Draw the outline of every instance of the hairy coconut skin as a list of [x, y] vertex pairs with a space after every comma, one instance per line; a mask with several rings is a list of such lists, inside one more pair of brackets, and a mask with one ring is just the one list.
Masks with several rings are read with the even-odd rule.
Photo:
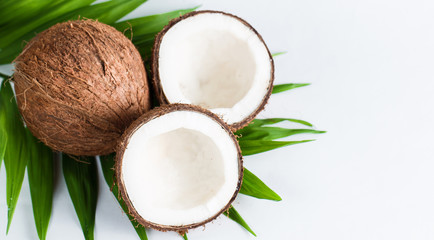
[[[132, 125], [125, 131], [117, 148], [115, 160], [115, 172], [116, 182], [118, 186], [120, 195], [128, 207], [129, 213], [139, 223], [145, 227], [152, 228], [161, 231], [174, 231], [178, 232], [182, 235], [190, 229], [196, 228], [205, 224], [215, 219], [224, 212], [228, 211], [240, 190], [243, 178], [243, 162], [241, 150], [235, 136], [227, 124], [220, 119], [217, 115], [205, 109], [198, 106], [186, 104], [171, 104], [167, 105], [164, 105], [151, 110], [132, 123]], [[227, 205], [221, 209], [218, 213], [206, 220], [199, 223], [181, 226], [174, 226], [162, 225], [147, 221], [141, 217], [134, 207], [128, 196], [128, 192], [126, 190], [122, 175], [122, 162], [125, 151], [131, 137], [139, 128], [151, 120], [159, 117], [165, 114], [176, 111], [182, 111], [184, 110], [198, 112], [212, 118], [219, 123], [222, 128], [230, 135], [237, 149], [238, 155], [238, 171], [239, 177], [236, 189]]]
[[120, 32], [112, 27], [94, 20], [77, 20], [57, 24], [45, 31], [40, 33], [28, 43], [23, 51], [15, 60], [14, 80], [18, 106], [26, 124], [34, 135], [52, 149], [74, 155], [101, 155], [113, 152], [118, 141], [124, 130], [136, 119], [150, 108], [149, 93], [145, 69], [140, 55], [133, 43]]
[[163, 39], [165, 35], [170, 29], [172, 27], [179, 22], [191, 17], [201, 14], [213, 13], [222, 14], [236, 19], [242, 23], [255, 33], [258, 37], [263, 43], [268, 53], [271, 66], [270, 78], [266, 94], [262, 100], [260, 105], [251, 114], [241, 121], [228, 125], [234, 132], [246, 126], [263, 110], [269, 99], [272, 93], [273, 86], [274, 80], [274, 63], [273, 58], [266, 44], [262, 37], [251, 25], [241, 18], [237, 16], [225, 12], [208, 10], [201, 11], [196, 11], [188, 13], [170, 21], [168, 25], [163, 28], [163, 30], [158, 33], [155, 39], [152, 54], [152, 64], [151, 68], [152, 74], [152, 84], [158, 99], [161, 104], [171, 104], [167, 98], [164, 93], [164, 89], [162, 87], [161, 80], [159, 72], [159, 56], [160, 46]]

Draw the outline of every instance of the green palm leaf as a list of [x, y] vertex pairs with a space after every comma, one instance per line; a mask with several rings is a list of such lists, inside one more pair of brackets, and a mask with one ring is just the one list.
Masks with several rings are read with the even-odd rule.
[[[25, 25], [18, 25], [11, 21], [5, 26], [1, 28], [0, 41], [0, 49], [4, 49], [12, 43], [14, 42], [18, 42], [21, 44], [23, 40], [29, 40], [26, 38], [22, 38], [27, 34], [33, 34], [40, 29], [45, 29], [47, 24], [54, 19], [56, 19], [70, 12], [90, 4], [95, 0], [85, 0], [65, 1], [61, 1], [57, 0], [51, 2], [44, 6], [41, 10], [43, 12], [36, 11], [27, 7], [21, 11], [20, 15], [18, 15], [7, 8], [2, 9], [2, 16], [8, 15], [12, 15], [14, 19], [18, 19], [24, 16], [28, 13], [32, 15], [33, 13], [34, 18], [27, 20]], [[10, 4], [9, 6], [13, 6], [13, 1], [9, 0]]]
[[306, 83], [300, 84], [288, 83], [290, 84], [284, 84], [274, 85], [273, 87], [272, 94], [274, 94], [290, 90], [297, 88], [307, 86], [311, 84], [304, 84]]
[[240, 191], [240, 193], [246, 195], [261, 199], [265, 199], [277, 201], [281, 201], [282, 199], [280, 196], [271, 189], [256, 176], [244, 167], [244, 173], [242, 185]]
[[[6, 101], [5, 103], [3, 99], [4, 98], [0, 97], [0, 167], [3, 160], [6, 148], [7, 142], [7, 134], [5, 126], [6, 116], [6, 110], [5, 112], [6, 106], [5, 107]], [[3, 81], [1, 81], [0, 88], [1, 89], [3, 85]], [[7, 80], [8, 76], [2, 77], [4, 76], [0, 76], [3, 78]]]
[[86, 240], [94, 240], [94, 235], [95, 217], [98, 194], [98, 180], [96, 163], [94, 157], [77, 157], [76, 159], [68, 155], [64, 154], [63, 157], [63, 172], [67, 187], [77, 215], [78, 216], [83, 233]]
[[[133, 19], [129, 19], [121, 22], [115, 23], [113, 26], [117, 29], [122, 32], [128, 29], [132, 28], [133, 32], [133, 39], [138, 38], [143, 35], [151, 33], [157, 33], [162, 30], [162, 28], [168, 24], [172, 19], [193, 11], [197, 9], [197, 7], [194, 8], [184, 9], [169, 12], [165, 13], [147, 16]], [[131, 32], [128, 32], [126, 36], [131, 38]]]
[[2, 111], [0, 126], [4, 135], [3, 139], [7, 139], [7, 148], [3, 144], [4, 154], [4, 160], [7, 178], [6, 176], [6, 194], [8, 209], [8, 215], [7, 232], [9, 231], [16, 205], [21, 189], [28, 158], [29, 158], [29, 153], [26, 148], [27, 147], [26, 140], [26, 131], [20, 117], [13, 92], [9, 81], [5, 80], [2, 83], [0, 91], [1, 113]]
[[110, 154], [112, 155], [101, 156], [100, 159], [102, 169], [104, 177], [113, 194], [118, 201], [123, 210], [127, 215], [139, 237], [142, 240], [147, 240], [148, 238], [147, 239], [146, 229], [136, 221], [134, 219], [128, 212], [129, 212], [127, 207], [125, 203], [122, 198], [119, 198], [119, 194], [118, 187], [116, 184], [114, 177], [114, 172], [113, 168], [115, 164], [114, 159], [114, 154]]
[[71, 19], [76, 19], [79, 17], [85, 18], [96, 19], [101, 22], [111, 25], [135, 9], [142, 4], [148, 0], [131, 0], [127, 1], [123, 0], [112, 0], [106, 2], [84, 7], [75, 11], [69, 13], [65, 15], [61, 21], [65, 21]]
[[248, 127], [258, 127], [266, 125], [270, 125], [278, 123], [285, 121], [293, 122], [296, 123], [311, 127], [313, 126], [312, 124], [303, 120], [296, 119], [290, 118], [270, 118], [266, 119], [254, 119], [251, 124], [249, 124], [246, 128], [240, 129], [242, 130], [247, 128]]
[[313, 140], [291, 141], [278, 141], [258, 140], [247, 140], [243, 141], [239, 141], [240, 146], [243, 156], [246, 156], [260, 153], [287, 146], [303, 143], [308, 142], [315, 141]]
[[48, 7], [57, 1], [51, 0], [40, 0], [36, 1], [32, 0], [22, 0], [18, 1], [14, 0], [4, 0], [0, 2], [0, 13], [2, 17], [0, 20], [0, 29], [4, 27], [13, 23], [18, 26], [22, 26], [28, 23], [28, 21], [34, 18], [39, 14], [43, 13], [45, 9], [50, 8]]
[[[61, 1], [65, 3], [55, 5], [54, 7], [45, 9], [47, 12], [33, 19], [32, 22], [41, 22], [36, 27], [34, 23], [23, 26], [13, 24], [10, 28], [19, 28], [23, 34], [19, 35], [17, 39], [6, 44], [6, 42], [0, 45], [0, 64], [6, 64], [11, 62], [22, 51], [23, 41], [28, 41], [35, 36], [35, 34], [43, 31], [53, 25], [57, 23], [80, 18], [96, 19], [107, 24], [113, 24], [118, 20], [145, 2], [147, 0], [133, 0], [129, 1], [117, 0], [113, 0], [93, 5], [87, 6], [95, 0], [88, 1], [76, 0], [72, 1]], [[9, 36], [8, 29], [4, 28], [0, 28], [0, 36], [5, 35], [4, 36], [5, 39]], [[68, 3], [73, 3], [74, 7], [67, 10], [64, 9], [69, 6]], [[0, 43], [2, 38], [0, 37]]]
[[256, 236], [256, 235], [253, 231], [241, 216], [235, 209], [232, 205], [227, 212], [226, 210], [223, 214], [232, 220], [236, 222], [246, 229], [248, 231], [253, 235]]
[[273, 59], [274, 57], [282, 55], [288, 53], [285, 51], [281, 52], [277, 52], [272, 54]]
[[242, 135], [241, 133], [241, 138], [239, 138], [239, 141], [252, 140], [273, 140], [290, 136], [300, 134], [318, 134], [325, 133], [325, 131], [320, 131], [312, 129], [291, 129], [276, 127], [251, 127], [247, 129], [246, 129]]
[[[3, 160], [5, 151], [6, 150], [7, 140], [7, 136], [5, 131], [4, 130], [0, 128], [0, 166], [1, 168], [1, 164]], [[1, 109], [1, 105], [0, 103], [0, 107]]]
[[271, 125], [285, 121], [293, 122], [307, 126], [312, 127], [311, 123], [302, 120], [289, 118], [271, 118], [267, 119], [254, 119], [251, 124], [242, 129], [238, 130], [235, 134], [241, 137], [238, 138], [240, 147], [244, 156], [251, 155], [268, 151], [278, 148], [301, 143], [309, 142], [315, 140], [289, 141], [273, 141], [273, 140], [299, 134], [303, 134], [307, 133], [314, 134], [318, 134], [325, 133], [325, 131], [320, 131], [312, 129], [292, 129], [277, 127], [269, 127], [266, 125]]
[[54, 185], [53, 151], [42, 143], [41, 143], [28, 131], [27, 137], [28, 135], [29, 150], [31, 154], [31, 158], [29, 160], [27, 168], [29, 184], [32, 202], [34, 218], [38, 235], [40, 240], [44, 240], [46, 237], [47, 230], [51, 214]]

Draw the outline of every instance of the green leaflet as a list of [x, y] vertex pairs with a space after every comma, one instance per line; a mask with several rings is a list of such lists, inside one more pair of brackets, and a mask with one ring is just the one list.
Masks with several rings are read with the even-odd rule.
[[311, 127], [314, 126], [310, 123], [302, 120], [289, 118], [271, 118], [267, 119], [255, 119], [245, 128], [241, 129], [241, 130], [246, 129], [249, 127], [258, 127], [266, 125], [270, 125], [286, 121], [297, 123], [307, 126]]
[[282, 201], [281, 197], [272, 190], [256, 176], [244, 167], [244, 173], [242, 185], [240, 191], [240, 193], [257, 198], [261, 199], [265, 199], [277, 201]]
[[28, 178], [32, 202], [34, 218], [37, 231], [40, 240], [45, 240], [48, 227], [51, 215], [54, 186], [54, 176], [53, 155], [53, 151], [38, 140], [27, 130], [27, 134], [29, 149], [31, 156], [28, 162], [27, 170], [28, 174]]
[[240, 147], [244, 156], [260, 153], [282, 147], [306, 142], [313, 141], [314, 140], [292, 141], [273, 141], [273, 140], [298, 134], [308, 133], [315, 134], [325, 133], [325, 131], [320, 131], [312, 129], [291, 129], [276, 127], [267, 127], [267, 125], [272, 125], [280, 122], [287, 121], [301, 124], [307, 126], [312, 127], [312, 124], [305, 121], [296, 119], [288, 118], [271, 118], [267, 119], [257, 119], [253, 120], [251, 124], [244, 128], [239, 130], [235, 134], [241, 137], [238, 139]]
[[260, 153], [272, 150], [278, 148], [291, 145], [308, 142], [315, 140], [290, 141], [278, 141], [256, 140], [246, 140], [244, 141], [240, 140], [239, 142], [240, 146], [243, 156], [246, 156]]
[[18, 1], [14, 0], [4, 0], [0, 2], [0, 16], [3, 16], [0, 20], [0, 29], [12, 22], [16, 25], [24, 24], [28, 21], [33, 18], [38, 14], [42, 13], [44, 9], [46, 9], [51, 4], [56, 1], [50, 0], [41, 0], [37, 1], [31, 0], [22, 0]]
[[[0, 65], [5, 64], [10, 64], [19, 54], [22, 50], [24, 45], [25, 45], [23, 41], [23, 43], [19, 43], [17, 42], [19, 41], [15, 42], [3, 49], [0, 49]], [[1, 30], [0, 33], [1, 35]]]
[[78, 9], [76, 11], [68, 13], [64, 18], [64, 20], [75, 19], [79, 17], [84, 18], [96, 19], [101, 22], [111, 25], [135, 9], [142, 4], [148, 0], [131, 0], [127, 1], [123, 0], [112, 0]]
[[188, 240], [187, 233], [183, 233], [185, 234], [183, 235], [182, 236], [184, 240]]
[[[277, 127], [246, 127], [249, 129], [246, 129], [239, 140], [241, 141], [250, 140], [273, 140], [290, 136], [300, 134], [307, 134], [305, 133], [314, 134], [318, 134], [325, 133], [325, 131], [320, 131], [312, 129], [289, 129]], [[250, 131], [245, 131], [248, 130]]]
[[197, 8], [184, 9], [155, 15], [147, 16], [139, 18], [131, 19], [116, 23], [113, 26], [120, 31], [124, 33], [127, 37], [131, 39], [141, 54], [144, 60], [149, 59], [154, 41], [155, 35], [162, 30], [164, 26], [168, 24], [170, 20], [197, 9]]
[[[5, 125], [6, 117], [6, 113], [5, 111], [6, 107], [2, 97], [0, 97], [0, 168], [4, 157], [5, 149], [6, 151], [7, 139], [7, 135]], [[3, 81], [1, 81], [0, 88], [1, 89], [3, 85]], [[9, 78], [6, 76], [7, 77], [0, 76], [5, 79]]]
[[288, 84], [282, 84], [274, 85], [273, 87], [272, 94], [274, 94], [290, 90], [297, 88], [307, 86], [311, 84], [298, 84], [290, 83]]
[[[84, 0], [64, 1], [56, 0], [49, 3], [42, 8], [38, 11], [36, 11], [27, 7], [21, 11], [20, 15], [15, 15], [15, 13], [10, 11], [7, 7], [3, 9], [4, 13], [0, 16], [13, 15], [13, 19], [18, 19], [24, 16], [28, 13], [35, 17], [25, 22], [25, 25], [19, 25], [14, 23], [14, 21], [8, 22], [10, 23], [1, 28], [0, 41], [0, 49], [4, 49], [12, 43], [14, 42], [18, 42], [21, 44], [23, 40], [28, 40], [27, 38], [23, 38], [23, 36], [30, 33], [34, 35], [35, 32], [40, 32], [41, 26], [45, 26], [49, 22], [62, 16], [74, 10], [90, 4], [95, 0]], [[15, 1], [9, 1], [11, 2], [9, 6], [13, 6], [12, 2], [17, 2]], [[41, 29], [47, 29], [44, 27]]]
[[4, 158], [6, 173], [6, 192], [7, 190], [6, 196], [8, 208], [8, 216], [7, 233], [9, 230], [10, 226], [20, 192], [29, 155], [29, 153], [26, 148], [27, 147], [26, 140], [26, 131], [20, 117], [13, 92], [10, 84], [8, 80], [4, 80], [1, 85], [0, 94], [2, 105], [1, 107], [2, 117], [0, 128], [5, 135], [6, 133], [7, 143], [7, 147], [4, 153]]
[[[113, 26], [117, 29], [122, 32], [128, 29], [132, 28], [133, 32], [133, 39], [140, 36], [151, 33], [157, 33], [162, 30], [162, 28], [168, 24], [170, 20], [195, 10], [198, 8], [196, 6], [195, 8], [183, 9], [165, 13], [153, 15], [132, 19], [131, 19], [116, 23]], [[127, 37], [131, 38], [131, 31], [125, 33]]]
[[95, 217], [98, 194], [98, 178], [95, 157], [72, 157], [63, 153], [63, 172], [67, 187], [77, 215], [78, 216], [83, 233], [86, 240], [94, 240], [94, 235]]
[[[3, 130], [5, 129], [0, 128], [0, 168], [4, 157], [5, 149], [6, 151], [7, 140], [7, 136], [5, 131]], [[2, 107], [0, 103], [0, 108]]]
[[231, 206], [228, 211], [223, 212], [223, 214], [239, 224], [243, 227], [253, 235], [256, 236], [256, 235], [253, 231], [248, 225], [238, 212], [237, 212], [233, 206]]
[[[28, 41], [35, 36], [35, 33], [39, 33], [57, 23], [79, 18], [85, 18], [96, 19], [107, 24], [113, 24], [118, 20], [145, 2], [147, 0], [133, 0], [129, 1], [117, 0], [113, 0], [93, 5], [87, 6], [94, 0], [90, 1], [73, 0], [75, 1], [64, 1], [62, 2], [71, 3], [79, 2], [83, 3], [77, 7], [72, 8], [67, 11], [55, 8], [45, 9], [45, 11], [51, 11], [48, 15], [52, 17], [47, 17], [45, 13], [34, 20], [44, 22], [33, 29], [26, 27], [19, 26], [18, 28], [23, 29], [26, 31], [18, 40], [12, 42], [5, 47], [0, 47], [0, 64], [5, 64], [9, 63], [22, 51], [23, 41]], [[3, 32], [4, 29], [0, 29], [0, 37]], [[4, 32], [6, 36], [7, 32]]]
[[273, 53], [272, 56], [273, 57], [274, 57], [288, 53], [285, 51], [282, 52]]
[[115, 164], [114, 159], [114, 154], [104, 156], [100, 156], [100, 160], [103, 173], [104, 177], [112, 192], [115, 197], [118, 201], [123, 210], [127, 215], [139, 237], [142, 240], [147, 240], [148, 238], [147, 239], [146, 229], [136, 221], [135, 221], [133, 217], [128, 214], [128, 209], [124, 201], [119, 196], [118, 186], [117, 186], [115, 182], [114, 175], [115, 174], [113, 168]]

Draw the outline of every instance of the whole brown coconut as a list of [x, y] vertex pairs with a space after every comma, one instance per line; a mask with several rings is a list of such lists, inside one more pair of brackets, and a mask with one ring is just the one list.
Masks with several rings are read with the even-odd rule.
[[45, 31], [40, 33], [28, 43], [23, 51], [15, 60], [14, 80], [18, 106], [26, 124], [33, 134], [52, 149], [75, 155], [101, 155], [113, 152], [119, 138], [127, 127], [136, 119], [150, 108], [149, 93], [145, 69], [139, 53], [131, 41], [114, 28], [94, 20], [79, 20], [56, 24]]

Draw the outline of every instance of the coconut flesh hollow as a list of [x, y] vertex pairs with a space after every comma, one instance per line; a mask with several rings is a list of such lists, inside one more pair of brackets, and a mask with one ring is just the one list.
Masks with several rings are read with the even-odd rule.
[[250, 25], [240, 18], [223, 12], [207, 11], [198, 11], [183, 16], [171, 22], [157, 37], [154, 45], [153, 62], [153, 80], [161, 102], [166, 103], [184, 103], [198, 105], [210, 110], [220, 116], [233, 128], [238, 129], [248, 124], [264, 106], [271, 93], [274, 76], [273, 60], [262, 38]]
[[202, 225], [212, 220], [228, 209], [240, 188], [242, 176], [242, 162], [240, 150], [235, 137], [225, 123], [209, 111], [197, 107], [180, 104], [172, 104], [152, 110], [134, 122], [132, 126], [124, 134], [116, 156], [116, 178], [122, 197], [125, 201], [131, 214], [135, 217], [138, 222], [145, 226], [164, 231], [169, 230], [182, 231]]

